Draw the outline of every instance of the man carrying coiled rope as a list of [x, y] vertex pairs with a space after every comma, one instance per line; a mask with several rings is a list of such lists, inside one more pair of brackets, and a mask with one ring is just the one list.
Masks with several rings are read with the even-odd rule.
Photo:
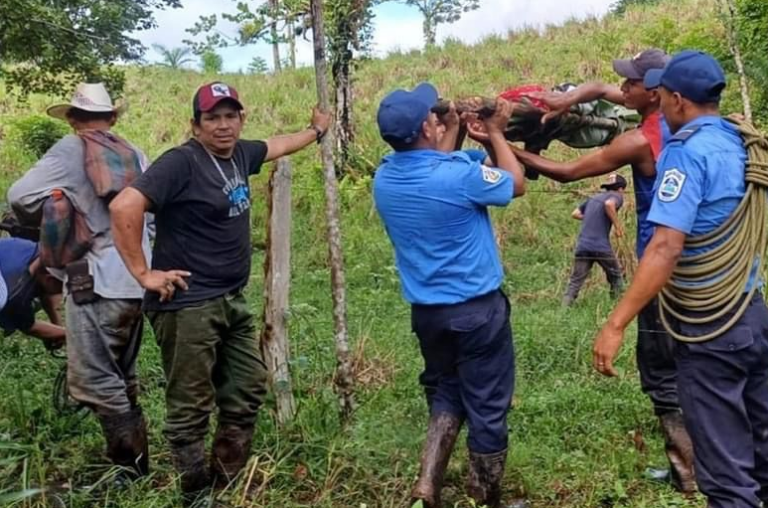
[[758, 291], [766, 240], [766, 188], [768, 184], [768, 141], [747, 125], [736, 126], [720, 117], [718, 105], [726, 81], [718, 61], [703, 52], [685, 51], [675, 56], [664, 70], [646, 74], [645, 86], [660, 87], [661, 109], [674, 134], [657, 164], [659, 173], [649, 218], [657, 227], [630, 287], [594, 341], [594, 367], [606, 376], [616, 376], [613, 362], [629, 322], [659, 292], [661, 317], [670, 334], [678, 340], [675, 352], [678, 363], [678, 385], [685, 423], [694, 444], [696, 476], [700, 490], [707, 496], [709, 508], [758, 508], [768, 501], [768, 309]]

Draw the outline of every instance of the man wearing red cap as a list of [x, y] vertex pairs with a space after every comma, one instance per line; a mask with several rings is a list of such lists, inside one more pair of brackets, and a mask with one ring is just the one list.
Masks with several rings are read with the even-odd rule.
[[[259, 173], [263, 163], [296, 152], [322, 137], [330, 124], [330, 115], [314, 109], [310, 126], [297, 133], [261, 141], [240, 140], [244, 119], [243, 106], [234, 88], [218, 81], [200, 87], [193, 98], [192, 140], [163, 154], [132, 186], [116, 197], [111, 206], [116, 245], [131, 273], [147, 291], [143, 306], [160, 345], [167, 384], [166, 391], [167, 417], [165, 433], [171, 447], [173, 463], [181, 475], [181, 486], [186, 502], [192, 502], [214, 482], [225, 487], [243, 467], [248, 459], [257, 412], [266, 392], [267, 371], [261, 356], [252, 315], [243, 293], [251, 272], [249, 176]], [[140, 254], [141, 217], [145, 211], [155, 212], [157, 232], [151, 269]], [[218, 427], [213, 442], [210, 471], [205, 465], [205, 440], [210, 413], [218, 407]]]

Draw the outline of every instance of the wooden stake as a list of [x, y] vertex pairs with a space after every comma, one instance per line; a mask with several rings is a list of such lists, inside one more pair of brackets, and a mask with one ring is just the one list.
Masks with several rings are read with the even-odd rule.
[[271, 385], [276, 398], [278, 423], [281, 427], [292, 420], [296, 409], [289, 367], [290, 349], [286, 319], [289, 305], [291, 237], [291, 185], [292, 171], [290, 163], [286, 157], [277, 160], [275, 167], [270, 174], [269, 182], [267, 252], [264, 264], [265, 275], [264, 286], [264, 309], [261, 342], [262, 353], [269, 372]]

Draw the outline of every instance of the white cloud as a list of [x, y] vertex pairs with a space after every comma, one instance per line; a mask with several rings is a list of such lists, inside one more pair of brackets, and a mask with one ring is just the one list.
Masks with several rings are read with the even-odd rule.
[[[466, 14], [457, 23], [438, 26], [438, 42], [450, 36], [472, 44], [492, 34], [506, 34], [509, 30], [526, 26], [541, 26], [548, 23], [556, 24], [571, 18], [605, 14], [614, 0], [482, 0], [480, 9]], [[182, 46], [182, 40], [192, 38], [184, 29], [191, 27], [201, 15], [220, 14], [234, 9], [235, 3], [223, 0], [183, 0], [183, 8], [155, 12], [158, 28], [135, 34], [149, 49], [146, 55], [147, 61], [154, 62], [161, 60], [159, 54], [151, 48], [151, 44], [157, 43], [170, 47]], [[422, 19], [417, 9], [389, 1], [376, 8], [374, 40], [374, 52], [379, 57], [396, 50], [405, 51], [423, 47]], [[272, 58], [271, 48], [266, 44], [261, 43], [246, 47], [235, 47], [218, 50], [223, 57], [225, 71], [245, 70], [254, 56], [262, 56], [271, 66]], [[300, 65], [311, 65], [313, 56], [312, 43], [301, 39], [297, 43], [297, 60]], [[236, 27], [230, 23], [220, 22], [219, 29], [230, 36], [236, 32]], [[281, 47], [283, 57], [287, 57], [287, 47]]]
[[559, 24], [571, 18], [583, 18], [594, 15], [602, 15], [608, 12], [610, 6], [616, 0], [482, 0], [481, 7], [477, 10], [464, 14], [460, 20], [452, 24], [438, 25], [438, 40], [442, 41], [447, 37], [457, 38], [467, 43], [473, 43], [492, 34], [505, 34], [512, 29], [530, 26], [538, 27], [548, 24]]

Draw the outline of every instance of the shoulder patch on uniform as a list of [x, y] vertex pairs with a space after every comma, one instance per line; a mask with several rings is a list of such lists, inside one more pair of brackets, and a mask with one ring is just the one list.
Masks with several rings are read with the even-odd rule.
[[694, 126], [678, 131], [670, 140], [677, 140], [685, 142], [692, 136], [701, 129], [701, 125], [694, 125]]
[[483, 180], [489, 183], [494, 184], [500, 180], [502, 176], [500, 172], [494, 169], [492, 169], [486, 166], [482, 165], [481, 167], [482, 171], [482, 176]]
[[658, 192], [658, 198], [664, 202], [672, 202], [678, 198], [683, 187], [686, 177], [687, 176], [676, 168], [672, 168], [664, 172]]

